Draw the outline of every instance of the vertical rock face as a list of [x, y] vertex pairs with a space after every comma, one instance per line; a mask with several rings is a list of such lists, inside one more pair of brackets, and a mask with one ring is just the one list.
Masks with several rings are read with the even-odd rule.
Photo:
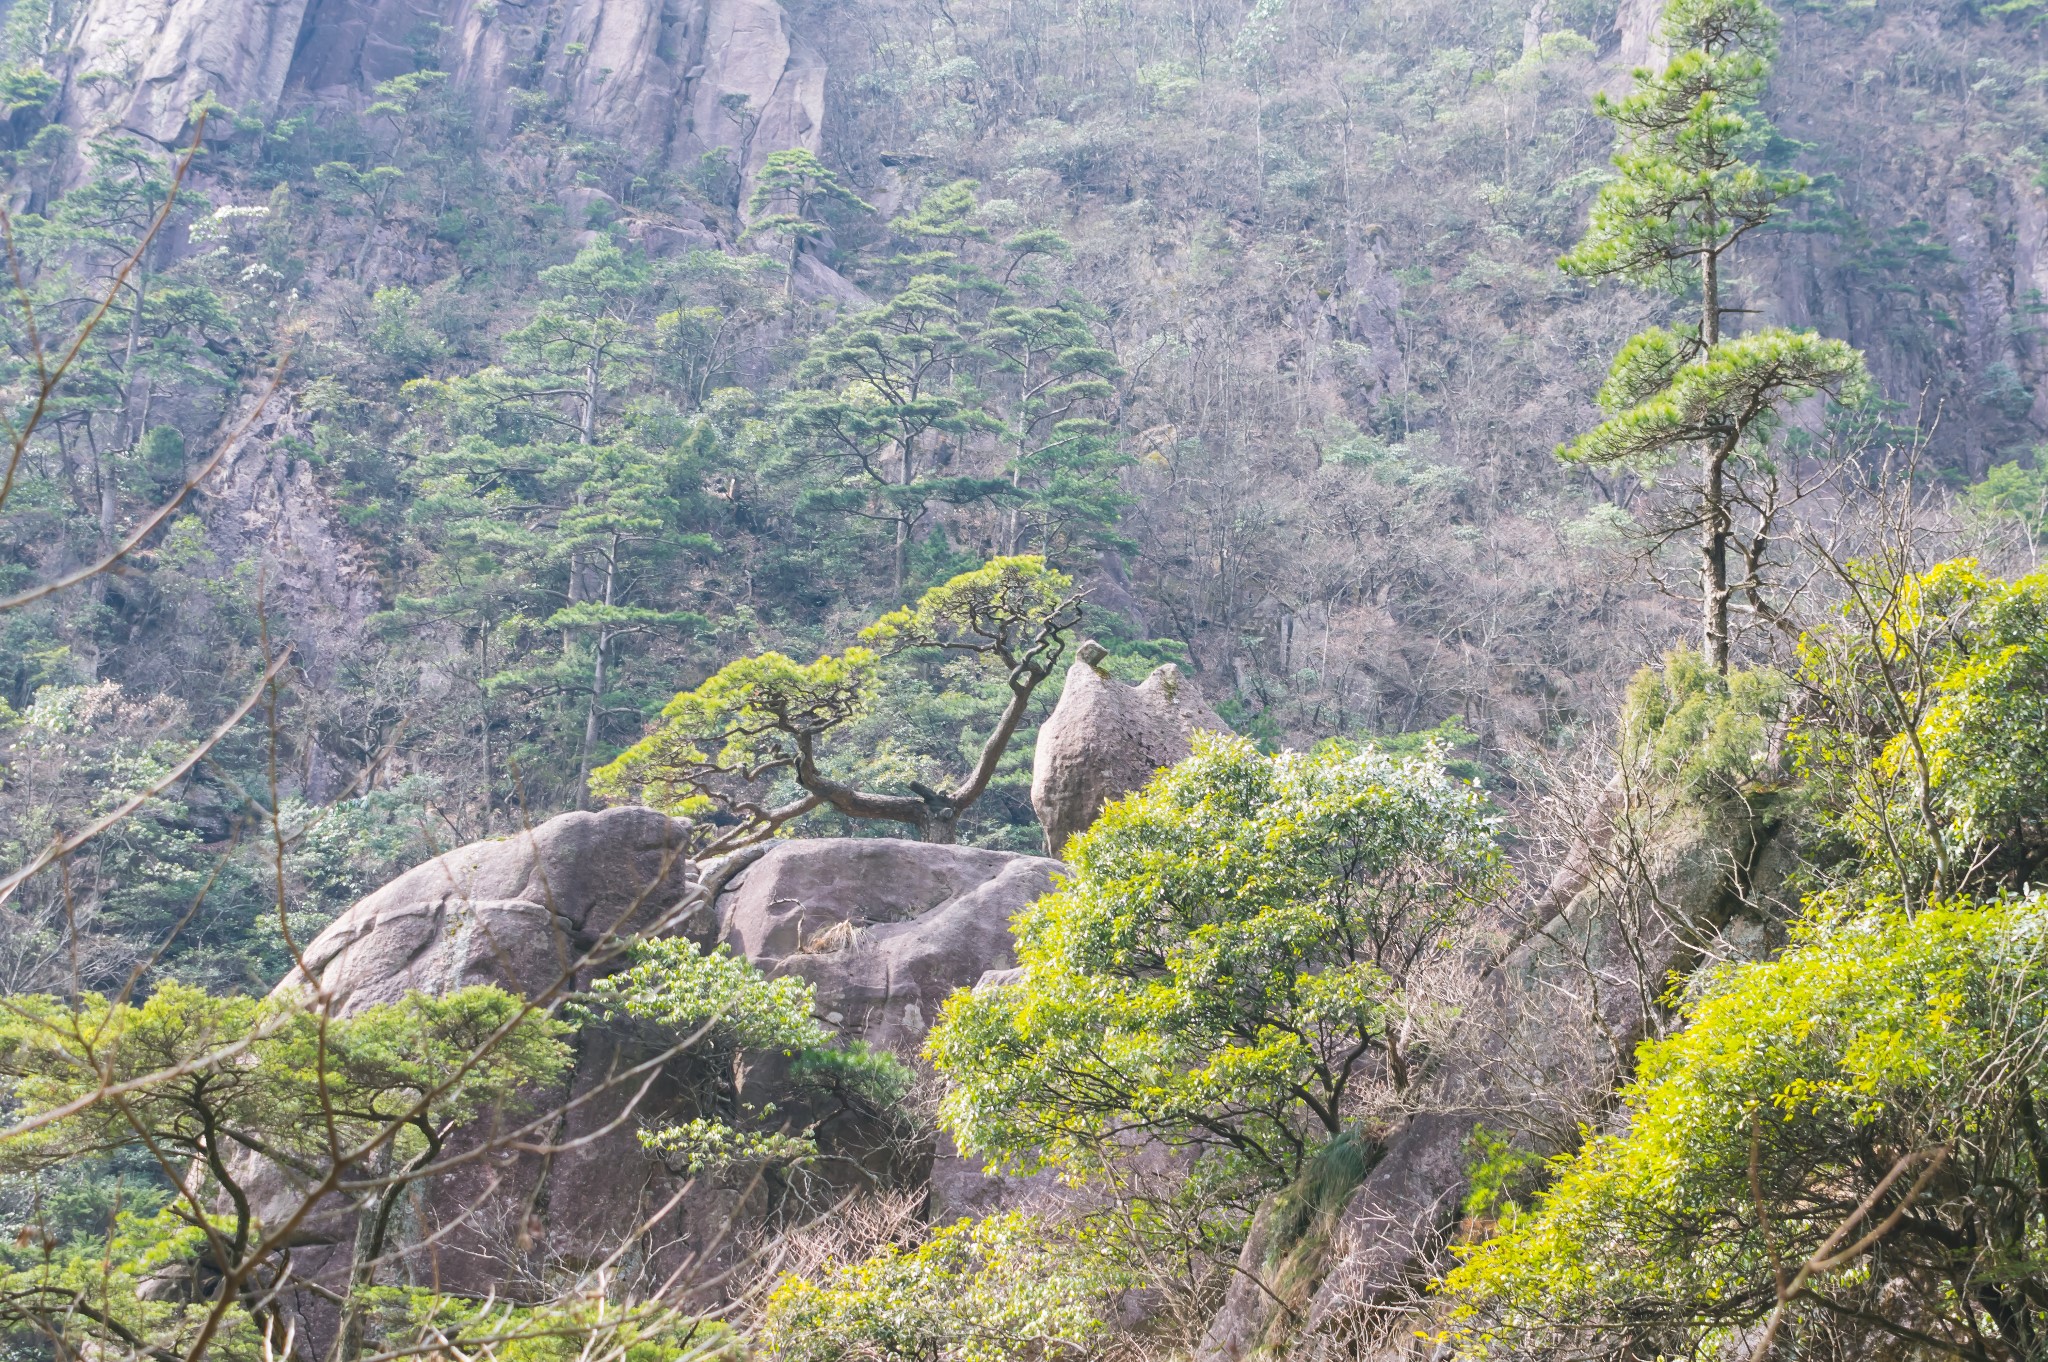
[[121, 128], [167, 144], [188, 135], [190, 110], [208, 95], [240, 113], [269, 113], [296, 97], [359, 103], [381, 82], [434, 63], [477, 102], [488, 126], [508, 126], [517, 90], [531, 88], [558, 100], [571, 123], [613, 141], [646, 164], [680, 169], [708, 151], [724, 149], [748, 186], [768, 156], [779, 149], [818, 147], [823, 122], [824, 62], [794, 34], [775, 0], [224, 0], [92, 0], [78, 24], [64, 100], [64, 120], [86, 134]]
[[1227, 731], [1227, 727], [1205, 701], [1197, 687], [1170, 664], [1158, 668], [1136, 687], [1122, 684], [1096, 668], [1105, 651], [1090, 641], [1069, 670], [1059, 702], [1039, 732], [1034, 757], [1032, 803], [1045, 830], [1047, 851], [1059, 855], [1070, 837], [1090, 826], [1108, 802], [1143, 786], [1157, 770], [1188, 756], [1195, 731]]
[[93, 0], [79, 22], [64, 110], [65, 121], [75, 128], [122, 127], [164, 144], [179, 141], [187, 131], [191, 107], [210, 93], [233, 107], [272, 108], [281, 96], [310, 0], [237, 0], [224, 4], [208, 0]]

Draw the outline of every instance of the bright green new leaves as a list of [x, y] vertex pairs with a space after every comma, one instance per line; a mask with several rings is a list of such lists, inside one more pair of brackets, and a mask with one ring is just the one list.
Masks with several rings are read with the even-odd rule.
[[1049, 568], [1041, 557], [1000, 558], [927, 591], [914, 606], [891, 612], [862, 631], [861, 641], [887, 654], [914, 648], [940, 648], [973, 655], [1006, 672], [1043, 651], [1061, 633], [1079, 621], [1070, 578]]
[[768, 1299], [762, 1338], [766, 1350], [786, 1362], [839, 1362], [855, 1356], [885, 1362], [1014, 1362], [1073, 1353], [1104, 1334], [1102, 1310], [1111, 1292], [1133, 1284], [1081, 1244], [1050, 1236], [1043, 1225], [1019, 1211], [940, 1228], [914, 1250], [891, 1246], [858, 1264], [829, 1263], [814, 1277], [786, 1278]]
[[815, 1157], [818, 1148], [811, 1138], [779, 1131], [743, 1130], [718, 1120], [700, 1117], [675, 1124], [639, 1130], [640, 1145], [682, 1176], [716, 1175], [737, 1168], [792, 1164]]
[[[1642, 1050], [1624, 1132], [1596, 1137], [1563, 1165], [1555, 1186], [1506, 1234], [1482, 1246], [1447, 1280], [1472, 1341], [1561, 1346], [1597, 1339], [1603, 1356], [1708, 1356], [1777, 1307], [1779, 1280], [1819, 1257], [1784, 1323], [1786, 1337], [1819, 1341], [1831, 1327], [1929, 1339], [1960, 1356], [2023, 1356], [2044, 1312], [2035, 1284], [2048, 1241], [2047, 1154], [2032, 1096], [2048, 1078], [2043, 1042], [2048, 1040], [2048, 907], [2034, 897], [1875, 918], [1808, 939], [1776, 961], [1726, 970], [1689, 1009], [1684, 1031]], [[2015, 1350], [1967, 1348], [1986, 1334]], [[1864, 1234], [1888, 1226], [1874, 1250]]]
[[833, 1033], [813, 1019], [816, 1005], [812, 984], [794, 975], [771, 979], [723, 946], [706, 954], [684, 939], [667, 938], [637, 946], [628, 970], [596, 981], [589, 994], [588, 1010], [650, 1021], [672, 1034], [696, 1076], [703, 1113], [641, 1128], [641, 1145], [682, 1176], [715, 1175], [737, 1168], [801, 1162], [817, 1155], [816, 1122], [797, 1130], [760, 1124], [774, 1117], [773, 1107], [756, 1110], [732, 1103], [742, 1067], [774, 1052], [791, 1060], [789, 1075], [797, 1089], [836, 1098], [837, 1112], [875, 1113], [903, 1096], [910, 1076], [895, 1057], [862, 1044], [832, 1049]]
[[869, 698], [878, 659], [871, 649], [856, 647], [802, 665], [775, 651], [729, 663], [694, 690], [680, 693], [664, 708], [658, 726], [609, 765], [593, 773], [593, 790], [603, 798], [637, 800], [670, 813], [693, 816], [714, 812], [756, 824], [763, 835], [779, 825], [780, 808], [768, 802], [774, 779], [796, 767], [801, 749], [862, 711]]
[[2016, 892], [2041, 881], [2048, 864], [2048, 574], [2037, 573], [2009, 582], [1985, 574], [1973, 560], [1956, 560], [1914, 577], [1890, 578], [1872, 563], [1855, 566], [1859, 589], [1834, 626], [1809, 634], [1802, 647], [1802, 680], [1827, 703], [1811, 707], [1794, 734], [1803, 769], [1820, 793], [1828, 824], [1856, 853], [1852, 892], [1916, 903], [1960, 893]]
[[1752, 791], [1771, 778], [1773, 734], [1787, 708], [1788, 679], [1771, 669], [1735, 669], [1724, 675], [1710, 667], [1698, 652], [1681, 648], [1667, 654], [1662, 668], [1644, 668], [1631, 680], [1624, 705], [1622, 738], [1625, 757], [1640, 761], [1656, 776], [1675, 781], [1693, 793], [1707, 797]]
[[[235, 1289], [217, 1304], [195, 1306], [192, 1326], [210, 1309], [229, 1310], [275, 1325], [269, 1278], [257, 1271], [292, 1227], [263, 1221], [264, 1212], [296, 1214], [305, 1198], [335, 1192], [356, 1199], [364, 1229], [347, 1264], [352, 1285], [366, 1283], [394, 1206], [411, 1184], [440, 1170], [440, 1154], [457, 1128], [491, 1116], [501, 1122], [524, 1114], [529, 1093], [556, 1080], [570, 1062], [565, 1026], [499, 989], [475, 986], [438, 998], [417, 994], [340, 1017], [325, 1014], [303, 997], [217, 997], [172, 981], [139, 1004], [88, 994], [75, 1001], [17, 995], [0, 1016], [0, 1076], [10, 1083], [14, 1120], [43, 1123], [0, 1144], [0, 1171], [41, 1173], [89, 1154], [129, 1150], [157, 1165], [176, 1192], [156, 1218], [125, 1217], [116, 1225], [124, 1294], [149, 1266], [200, 1262]], [[0, 1326], [32, 1329], [51, 1292], [70, 1296], [78, 1264], [60, 1256], [13, 1273], [0, 1290]], [[138, 1332], [177, 1322], [163, 1306], [111, 1293], [97, 1257], [85, 1261], [96, 1309], [86, 1333], [131, 1345]]]
[[725, 1094], [735, 1089], [740, 1066], [767, 1053], [795, 1054], [828, 1044], [832, 1034], [812, 1018], [816, 1000], [810, 983], [794, 976], [771, 979], [724, 946], [705, 954], [689, 941], [673, 938], [647, 942], [636, 949], [629, 969], [594, 983], [589, 1004], [597, 1013], [616, 1013], [653, 1022], [674, 1036], [700, 1080], [698, 1100], [705, 1113], [641, 1126], [638, 1135], [642, 1147], [679, 1175], [693, 1177], [807, 1160], [818, 1152], [810, 1130], [779, 1129], [747, 1121]]
[[1448, 778], [1438, 763], [1337, 746], [1267, 757], [1241, 739], [1200, 738], [1193, 756], [1118, 804], [1066, 849], [1074, 870], [1061, 887], [1015, 919], [1022, 982], [953, 998], [927, 1050], [953, 1083], [942, 1116], [963, 1149], [1001, 1163], [1056, 1166], [1078, 1179], [1120, 1155], [1140, 1133], [1198, 1152], [1266, 1188], [1290, 1181], [1308, 1155], [1360, 1114], [1363, 1089], [1413, 1083], [1421, 1057], [1410, 1038], [1430, 1031], [1429, 979], [1467, 915], [1500, 889], [1504, 869], [1481, 794]]
[[1869, 377], [1860, 352], [1840, 340], [1775, 328], [1722, 342], [1709, 350], [1688, 352], [1689, 342], [1659, 327], [1633, 338], [1616, 358], [1600, 400], [1612, 417], [1557, 452], [1570, 463], [1655, 465], [1685, 448], [1706, 445], [1722, 453], [1761, 460], [1782, 408], [1822, 392], [1847, 406], [1868, 397]]
[[16, 1168], [139, 1143], [152, 1143], [222, 1171], [228, 1159], [261, 1152], [292, 1167], [325, 1162], [332, 1139], [346, 1150], [393, 1126], [451, 1128], [497, 1104], [517, 1104], [520, 1088], [551, 1080], [567, 1065], [566, 1026], [530, 1011], [514, 996], [484, 985], [437, 998], [419, 994], [328, 1020], [297, 999], [218, 998], [185, 985], [167, 982], [139, 1006], [87, 994], [76, 1007], [55, 998], [16, 997], [0, 1020], [0, 1075], [11, 1079], [21, 1118], [57, 1112], [111, 1084], [136, 1086], [120, 1103], [95, 1102], [42, 1128], [35, 1137], [9, 1142], [0, 1158]]
[[1682, 291], [1694, 284], [1699, 261], [1716, 257], [1747, 232], [1768, 221], [1783, 201], [1807, 188], [1808, 178], [1795, 172], [1766, 170], [1753, 163], [1771, 144], [1771, 127], [1756, 109], [1774, 55], [1777, 20], [1759, 0], [1675, 0], [1664, 13], [1658, 37], [1674, 54], [1663, 71], [1637, 70], [1633, 90], [1621, 99], [1599, 96], [1595, 109], [1617, 127], [1616, 173], [1596, 199], [1586, 237], [1559, 262], [1570, 273], [1594, 277], [1616, 275], [1650, 286]]

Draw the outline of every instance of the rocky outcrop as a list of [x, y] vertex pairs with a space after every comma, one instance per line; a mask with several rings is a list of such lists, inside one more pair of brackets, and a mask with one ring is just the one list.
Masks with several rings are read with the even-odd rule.
[[200, 0], [92, 0], [77, 22], [63, 109], [64, 122], [87, 134], [115, 126], [168, 145], [186, 138], [195, 104], [210, 95], [233, 107], [268, 111], [281, 97], [310, 0], [239, 0], [229, 5]]
[[207, 96], [244, 115], [269, 115], [294, 99], [365, 104], [378, 83], [432, 64], [477, 103], [488, 126], [508, 127], [518, 90], [535, 87], [558, 101], [572, 125], [607, 138], [647, 166], [681, 171], [707, 152], [723, 149], [742, 176], [742, 204], [755, 174], [774, 150], [821, 145], [825, 64], [793, 31], [775, 0], [289, 0], [92, 0], [77, 22], [62, 104], [63, 121], [85, 134], [121, 128], [168, 145], [189, 136], [192, 109]]
[[[1050, 885], [1059, 863], [1033, 856], [881, 838], [783, 842], [706, 870], [683, 857], [689, 824], [640, 807], [563, 815], [508, 839], [464, 846], [411, 870], [356, 904], [303, 948], [304, 967], [279, 984], [279, 991], [322, 991], [342, 1014], [405, 996], [488, 983], [541, 1000], [586, 988], [617, 956], [591, 950], [636, 932], [685, 934], [707, 947], [722, 941], [772, 975], [799, 974], [816, 987], [818, 1019], [848, 1036], [913, 1055], [947, 995], [1015, 962], [1008, 921]], [[678, 1072], [622, 1084], [615, 1075], [658, 1054], [666, 1040], [603, 1023], [580, 1033], [572, 1075], [555, 1090], [535, 1095], [537, 1110], [561, 1112], [556, 1125], [514, 1154], [492, 1153], [435, 1180], [411, 1212], [408, 1239], [429, 1244], [432, 1274], [444, 1290], [518, 1298], [533, 1273], [594, 1265], [638, 1231], [657, 1247], [634, 1259], [658, 1278], [685, 1265], [708, 1281], [735, 1239], [732, 1220], [752, 1204], [734, 1187], [684, 1184], [638, 1147], [639, 1124], [697, 1112]], [[944, 1149], [884, 1152], [894, 1162], [877, 1177], [927, 1179], [958, 1207], [1016, 1198]], [[297, 1269], [317, 1282], [339, 1270], [354, 1218], [339, 1202], [319, 1206], [298, 1234]], [[306, 1196], [299, 1179], [278, 1168], [253, 1177], [265, 1222], [280, 1223]], [[771, 1061], [746, 1078], [746, 1101], [792, 1104]], [[296, 1307], [317, 1334], [326, 1311], [314, 1291]], [[854, 1156], [834, 1147], [832, 1177]]]
[[877, 838], [792, 841], [780, 844], [731, 881], [718, 903], [719, 938], [771, 974], [797, 975], [813, 983], [821, 1019], [851, 1037], [908, 1054], [917, 1050], [947, 996], [1015, 963], [1009, 919], [1050, 888], [1061, 864], [1048, 859], [962, 846]]
[[289, 396], [276, 393], [246, 398], [223, 423], [224, 450], [219, 468], [201, 487], [197, 502], [208, 528], [208, 546], [228, 562], [258, 560], [265, 564], [272, 596], [289, 619], [299, 662], [316, 682], [325, 683], [337, 661], [358, 639], [362, 625], [379, 606], [378, 580], [360, 545], [341, 530], [343, 519], [306, 458], [295, 454], [307, 435]]
[[[278, 985], [278, 992], [319, 990], [341, 1016], [418, 991], [436, 994], [486, 983], [544, 1002], [588, 985], [594, 972], [585, 955], [605, 940], [662, 928], [692, 896], [698, 869], [684, 856], [688, 824], [643, 807], [565, 814], [508, 838], [464, 846], [416, 867], [354, 905], [303, 948], [303, 965]], [[651, 1213], [660, 1170], [641, 1156], [630, 1117], [637, 1090], [604, 1082], [609, 1069], [636, 1056], [614, 1036], [580, 1042], [573, 1075], [560, 1089], [535, 1095], [541, 1109], [565, 1109], [548, 1143], [563, 1152], [496, 1155], [461, 1167], [432, 1183], [416, 1209], [416, 1237], [433, 1236], [431, 1271], [447, 1290], [519, 1294], [515, 1276], [534, 1253], [567, 1265], [593, 1262]], [[337, 1201], [319, 1204], [299, 1229], [298, 1270], [316, 1281], [339, 1269], [354, 1215]], [[259, 1213], [267, 1224], [279, 1224], [305, 1201], [303, 1178], [273, 1166], [250, 1180]], [[674, 1210], [677, 1237], [707, 1210], [695, 1204]], [[297, 1308], [318, 1329], [328, 1310], [310, 1294]], [[658, 1084], [645, 1095], [650, 1102], [669, 1096]]]
[[551, 998], [582, 983], [569, 967], [604, 936], [652, 927], [687, 894], [698, 873], [683, 852], [689, 824], [645, 808], [630, 807], [562, 815], [506, 839], [470, 844], [416, 867], [352, 906], [303, 949], [303, 965], [277, 987], [281, 990], [316, 986], [344, 1013], [420, 991], [438, 993], [489, 983], [537, 999]]
[[1125, 685], [1099, 668], [1106, 651], [1092, 641], [1083, 645], [1067, 674], [1060, 699], [1039, 732], [1034, 756], [1032, 804], [1045, 830], [1046, 848], [1057, 855], [1071, 836], [1090, 826], [1108, 802], [1143, 786], [1156, 771], [1188, 756], [1195, 731], [1228, 731], [1196, 687], [1170, 663], [1157, 668], [1138, 686]]

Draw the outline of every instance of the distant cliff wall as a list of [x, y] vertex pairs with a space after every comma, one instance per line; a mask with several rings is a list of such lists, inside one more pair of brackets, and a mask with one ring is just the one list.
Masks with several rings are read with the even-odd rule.
[[295, 97], [340, 104], [365, 104], [377, 83], [431, 64], [474, 95], [487, 123], [509, 129], [523, 90], [557, 101], [572, 125], [613, 141], [640, 163], [677, 170], [722, 147], [748, 182], [774, 150], [819, 147], [826, 75], [824, 61], [796, 35], [777, 0], [89, 0], [74, 21], [61, 106], [62, 120], [85, 136], [122, 128], [166, 145], [188, 136], [194, 106], [209, 96], [241, 114], [267, 115]]

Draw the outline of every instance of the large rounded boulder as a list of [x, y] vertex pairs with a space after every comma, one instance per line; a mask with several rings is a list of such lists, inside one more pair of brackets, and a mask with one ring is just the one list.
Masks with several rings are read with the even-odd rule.
[[[883, 838], [786, 841], [701, 867], [685, 857], [690, 825], [641, 807], [563, 815], [507, 839], [469, 844], [415, 868], [358, 902], [302, 949], [302, 964], [277, 991], [320, 996], [341, 1015], [420, 991], [436, 994], [485, 983], [547, 1003], [587, 988], [595, 976], [623, 964], [625, 943], [637, 935], [687, 935], [707, 948], [722, 941], [771, 976], [799, 975], [815, 985], [818, 1020], [854, 1038], [913, 1057], [947, 995], [1015, 962], [1009, 919], [1052, 885], [1059, 863], [1036, 856]], [[484, 1132], [457, 1132], [450, 1148], [468, 1145], [483, 1155], [439, 1177], [407, 1201], [404, 1259], [449, 1291], [518, 1299], [547, 1274], [601, 1265], [637, 1239], [630, 1261], [651, 1281], [682, 1273], [712, 1297], [752, 1214], [745, 1190], [678, 1178], [639, 1146], [638, 1127], [696, 1114], [687, 1058], [641, 1071], [668, 1041], [634, 1026], [595, 1023], [576, 1035], [572, 1070], [549, 1091], [531, 1094], [543, 1128], [486, 1149]], [[317, 1284], [344, 1270], [356, 1215], [334, 1194], [320, 1197], [295, 1234], [294, 1271]], [[834, 1150], [834, 1170], [892, 1185], [930, 1178], [934, 1156], [963, 1196], [986, 1195], [993, 1186], [962, 1162], [928, 1148], [883, 1151], [888, 1168], [841, 1170], [849, 1151]], [[266, 1224], [290, 1220], [315, 1189], [293, 1170], [267, 1165], [251, 1182]], [[747, 1100], [785, 1104], [772, 1063], [748, 1078]], [[317, 1288], [294, 1305], [316, 1336], [333, 1325]]]
[[789, 841], [778, 845], [730, 881], [716, 904], [720, 939], [772, 975], [797, 975], [814, 985], [821, 1020], [854, 1038], [905, 1053], [916, 1050], [948, 995], [1016, 962], [1009, 921], [1021, 908], [1051, 889], [1059, 861], [965, 846], [874, 838]]

